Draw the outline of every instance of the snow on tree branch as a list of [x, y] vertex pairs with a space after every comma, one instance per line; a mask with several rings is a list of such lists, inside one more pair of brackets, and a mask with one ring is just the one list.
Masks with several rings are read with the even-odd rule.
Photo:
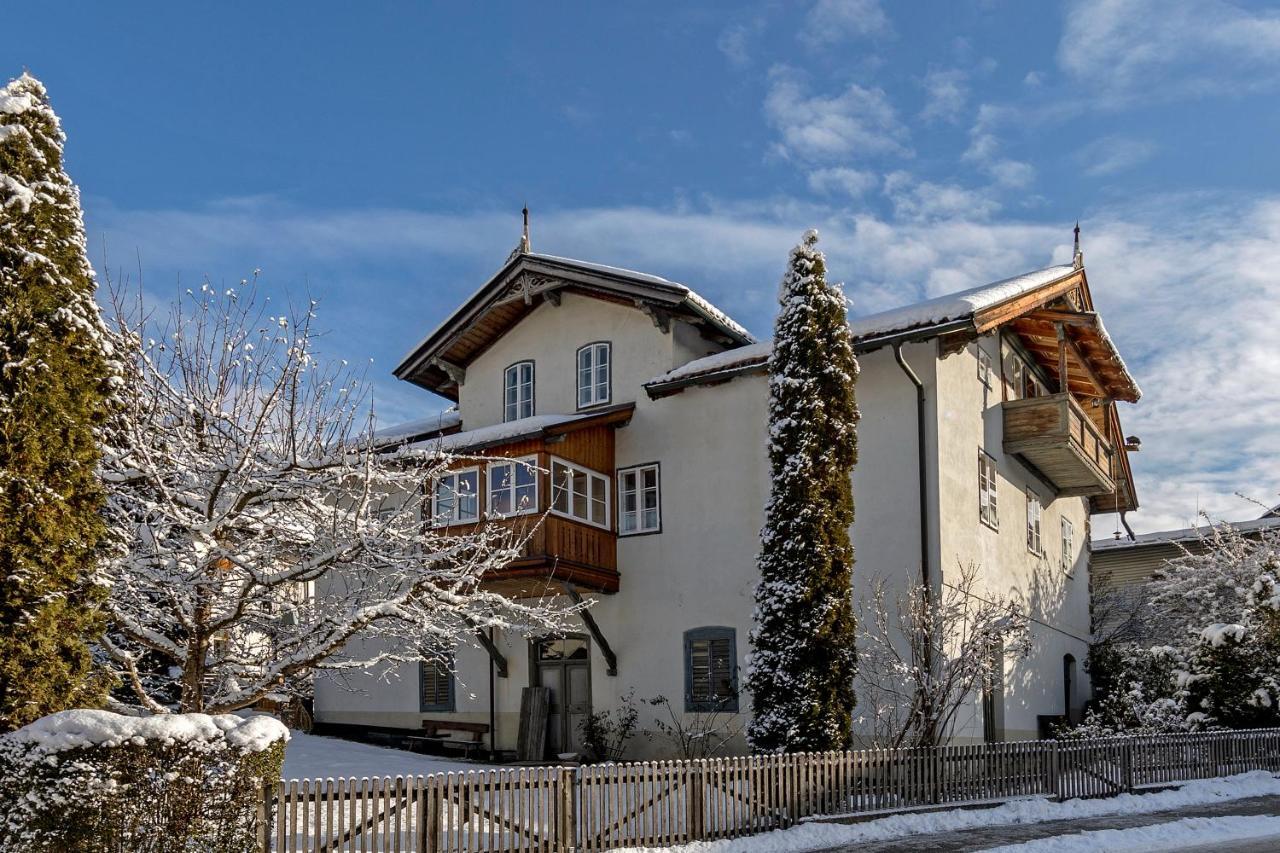
[[528, 532], [486, 521], [469, 528], [432, 528], [429, 487], [433, 477], [461, 461], [450, 454], [375, 445], [367, 385], [348, 365], [318, 358], [314, 301], [299, 310], [276, 310], [259, 295], [255, 281], [220, 293], [207, 284], [186, 294], [164, 318], [151, 317], [115, 291], [112, 337], [124, 364], [123, 412], [108, 430], [101, 473], [108, 489], [107, 513], [116, 548], [103, 569], [113, 626], [102, 649], [141, 706], [221, 713], [249, 706], [264, 697], [304, 693], [317, 669], [389, 666], [402, 661], [442, 658], [478, 630], [492, 627], [545, 631], [560, 628], [571, 611], [546, 600], [513, 600], [481, 588], [481, 577], [517, 558]]

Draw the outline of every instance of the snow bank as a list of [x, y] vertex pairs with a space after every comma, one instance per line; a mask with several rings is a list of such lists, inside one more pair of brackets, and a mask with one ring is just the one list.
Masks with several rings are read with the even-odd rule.
[[244, 718], [232, 715], [180, 714], [133, 717], [100, 710], [78, 709], [58, 712], [42, 718], [6, 736], [10, 742], [29, 746], [47, 754], [85, 747], [116, 747], [129, 743], [140, 745], [145, 742], [172, 744], [222, 740], [235, 749], [253, 752], [265, 750], [274, 742], [289, 740], [289, 730], [275, 718], [260, 715]]
[[792, 853], [934, 833], [1013, 824], [1025, 824], [1123, 814], [1143, 814], [1259, 796], [1280, 796], [1280, 778], [1262, 770], [1226, 778], [1192, 781], [1174, 789], [1148, 794], [1124, 794], [1104, 799], [1071, 800], [1060, 803], [1041, 798], [1015, 800], [990, 809], [959, 809], [940, 812], [900, 814], [851, 825], [812, 822], [747, 838], [695, 843], [668, 848], [626, 848], [632, 852], [657, 849], [697, 853]]
[[1163, 823], [1124, 829], [1089, 831], [991, 848], [985, 853], [1096, 853], [1101, 850], [1110, 853], [1144, 853], [1251, 839], [1275, 837], [1280, 850], [1280, 817], [1267, 815], [1248, 816], [1227, 816], [1212, 818], [1189, 818]]
[[349, 741], [337, 738], [294, 732], [286, 748], [282, 773], [284, 779], [357, 778], [378, 778], [388, 776], [417, 776], [439, 773], [489, 769], [484, 765], [459, 761], [396, 749]]

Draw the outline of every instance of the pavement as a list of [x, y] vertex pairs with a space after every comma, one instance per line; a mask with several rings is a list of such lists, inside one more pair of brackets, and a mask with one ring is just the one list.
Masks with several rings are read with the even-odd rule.
[[[1280, 815], [1280, 797], [1258, 797], [1162, 812], [1127, 815], [1117, 815], [1075, 820], [987, 827], [953, 832], [914, 836], [883, 842], [866, 842], [827, 849], [826, 853], [954, 853], [969, 853], [1006, 845], [1094, 830], [1119, 829], [1154, 825], [1192, 817], [1216, 817], [1232, 815]], [[1192, 848], [1178, 848], [1178, 853], [1279, 853], [1280, 838], [1272, 837]]]

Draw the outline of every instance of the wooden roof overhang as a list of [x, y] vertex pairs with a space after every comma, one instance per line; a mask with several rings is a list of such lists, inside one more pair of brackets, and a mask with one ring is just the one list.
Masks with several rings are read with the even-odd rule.
[[514, 326], [545, 301], [557, 305], [565, 291], [633, 307], [646, 313], [659, 328], [668, 329], [673, 318], [694, 324], [705, 337], [726, 345], [749, 343], [753, 340], [743, 329], [696, 296], [684, 285], [641, 274], [532, 253], [515, 255], [498, 273], [403, 359], [393, 375], [456, 401], [468, 365]]

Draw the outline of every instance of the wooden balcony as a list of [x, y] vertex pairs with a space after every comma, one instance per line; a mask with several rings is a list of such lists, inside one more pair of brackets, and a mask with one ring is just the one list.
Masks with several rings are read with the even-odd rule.
[[514, 598], [534, 597], [562, 593], [561, 582], [567, 581], [580, 589], [609, 594], [619, 590], [616, 539], [614, 532], [548, 513], [544, 515], [529, 515], [488, 523], [509, 526], [515, 535], [526, 538], [520, 557], [500, 570], [487, 573], [484, 578], [484, 587]]
[[1005, 452], [1019, 456], [1053, 484], [1060, 495], [1093, 497], [1112, 494], [1116, 492], [1115, 451], [1090, 418], [1068, 392], [1041, 397], [1003, 402], [1004, 436], [1003, 445]]

